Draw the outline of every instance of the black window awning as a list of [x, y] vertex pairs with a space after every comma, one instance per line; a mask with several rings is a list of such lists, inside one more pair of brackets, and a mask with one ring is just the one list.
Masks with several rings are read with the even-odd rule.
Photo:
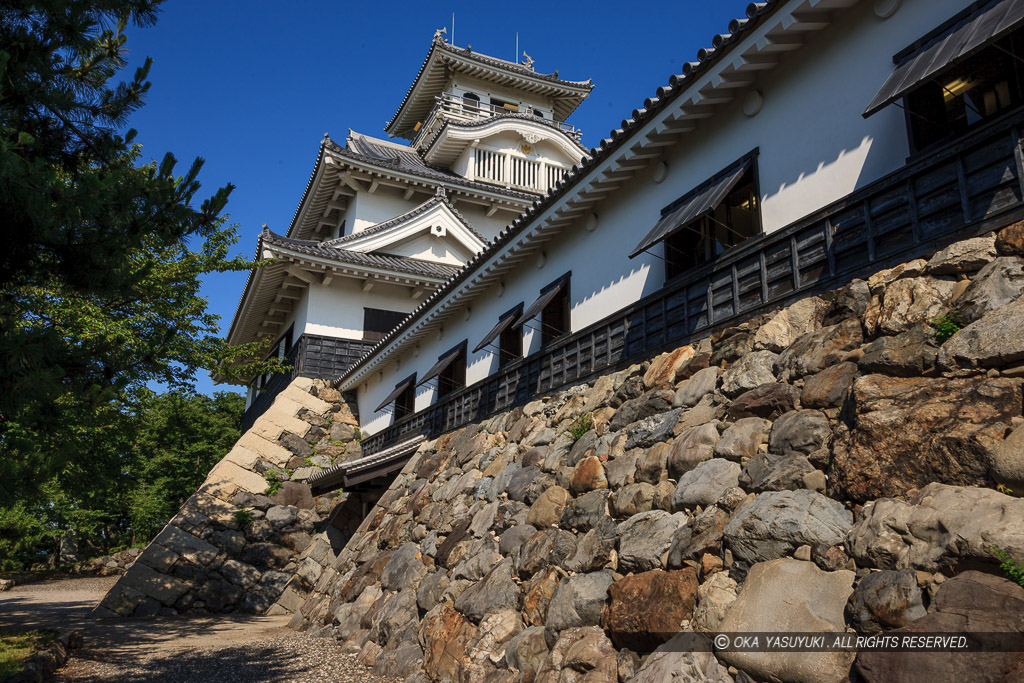
[[463, 343], [442, 355], [439, 359], [425, 374], [415, 386], [419, 386], [435, 378], [439, 375], [465, 351], [465, 344]]
[[398, 383], [395, 388], [381, 403], [375, 410], [374, 412], [378, 412], [389, 404], [393, 402], [408, 388], [414, 384], [416, 377], [414, 373], [413, 375]]
[[979, 51], [990, 43], [1005, 36], [1024, 22], [1024, 0], [997, 0], [953, 25], [948, 31], [932, 39], [920, 50], [901, 63], [889, 77], [864, 111], [863, 116], [867, 118], [948, 69]]
[[477, 346], [473, 350], [473, 354], [478, 352], [496, 339], [509, 328], [514, 326], [515, 321], [521, 316], [522, 310], [522, 304], [516, 308], [506, 313], [500, 317], [498, 322], [484, 337]]
[[552, 286], [547, 291], [543, 292], [539, 298], [515, 321], [514, 325], [519, 326], [524, 324], [537, 315], [563, 290], [568, 280], [563, 279]]
[[716, 208], [735, 187], [750, 167], [752, 159], [748, 158], [733, 169], [731, 169], [696, 193], [688, 200], [683, 202], [679, 207], [662, 217], [654, 227], [630, 253], [629, 258], [633, 258], [676, 232], [703, 214]]

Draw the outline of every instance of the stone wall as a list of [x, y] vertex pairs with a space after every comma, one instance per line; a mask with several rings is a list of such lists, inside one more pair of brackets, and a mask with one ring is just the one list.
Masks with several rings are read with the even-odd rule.
[[[276, 398], [273, 404], [238, 441], [230, 452], [213, 468], [202, 485], [126, 571], [95, 610], [97, 616], [145, 616], [191, 612], [291, 613], [301, 604], [320, 567], [352, 535], [345, 517], [347, 494], [313, 497], [305, 480], [322, 469], [360, 455], [357, 418], [339, 393], [321, 381], [297, 377]], [[282, 480], [275, 491], [271, 479]]]
[[[999, 233], [957, 243], [926, 259], [900, 265], [821, 296], [809, 298], [619, 372], [543, 398], [424, 443], [340, 553], [322, 555], [312, 590], [291, 625], [337, 640], [381, 674], [419, 681], [838, 681], [852, 675], [866, 681], [1008, 680], [1024, 671], [1021, 653], [908, 657], [895, 653], [744, 653], [693, 646], [701, 633], [755, 631], [1024, 631], [1024, 589], [1000, 576], [992, 545], [1024, 560], [1023, 392], [1024, 369], [1024, 229], [1015, 224]], [[964, 326], [943, 344], [931, 323], [945, 316]]]

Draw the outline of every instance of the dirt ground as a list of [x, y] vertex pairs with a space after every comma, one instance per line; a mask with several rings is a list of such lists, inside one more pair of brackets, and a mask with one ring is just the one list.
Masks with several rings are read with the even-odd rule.
[[53, 580], [19, 586], [0, 594], [0, 629], [31, 629], [78, 630], [85, 639], [85, 648], [75, 651], [68, 665], [58, 672], [58, 681], [212, 681], [219, 683], [250, 681], [382, 681], [356, 662], [354, 655], [344, 655], [334, 640], [308, 637], [285, 628], [288, 617], [221, 616], [197, 617], [163, 617], [144, 619], [93, 619], [88, 614], [118, 577]]

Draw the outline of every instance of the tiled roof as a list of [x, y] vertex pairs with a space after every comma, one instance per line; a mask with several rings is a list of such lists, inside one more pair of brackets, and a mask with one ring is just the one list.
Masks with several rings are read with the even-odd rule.
[[276, 246], [318, 258], [365, 267], [389, 270], [396, 272], [442, 279], [449, 278], [459, 270], [458, 266], [437, 263], [406, 257], [375, 253], [366, 253], [326, 246], [321, 242], [310, 240], [300, 240], [279, 235], [265, 228], [260, 236], [261, 244]]
[[346, 147], [342, 147], [327, 136], [323, 144], [333, 153], [356, 160], [426, 177], [452, 185], [467, 187], [508, 196], [527, 201], [536, 200], [537, 194], [512, 190], [496, 185], [468, 180], [452, 171], [426, 164], [416, 151], [409, 147], [350, 131]]
[[[585, 81], [572, 81], [560, 79], [557, 71], [551, 74], [538, 73], [531, 68], [516, 63], [475, 52], [469, 47], [463, 48], [448, 44], [444, 39], [438, 36], [433, 40], [431, 47], [410, 87], [394, 115], [385, 126], [385, 131], [389, 131], [408, 102], [436, 51], [440, 51], [493, 68], [497, 68], [520, 77], [530, 78], [548, 82], [554, 86], [567, 88], [575, 90], [584, 89], [588, 92], [593, 89], [592, 78]], [[572, 106], [562, 118], [566, 118], [576, 106]], [[587, 97], [583, 95], [580, 100]]]
[[409, 328], [428, 310], [451, 293], [456, 287], [470, 277], [477, 267], [518, 237], [538, 215], [564, 196], [595, 166], [603, 162], [627, 140], [635, 130], [641, 127], [659, 111], [681, 94], [709, 68], [716, 63], [738, 43], [741, 36], [751, 30], [783, 4], [784, 0], [768, 0], [764, 2], [752, 2], [747, 8], [746, 17], [730, 20], [728, 34], [714, 35], [711, 46], [698, 50], [698, 61], [683, 63], [683, 74], [671, 75], [668, 85], [659, 86], [655, 96], [646, 99], [643, 108], [634, 110], [630, 119], [623, 120], [621, 128], [614, 130], [578, 164], [574, 165], [548, 192], [511, 223], [489, 243], [488, 247], [468, 262], [443, 285], [426, 298], [421, 304], [378, 342], [339, 378], [340, 382], [355, 374], [376, 354]]
[[472, 226], [451, 203], [442, 189], [440, 194], [430, 199], [407, 212], [389, 220], [352, 234], [325, 241], [321, 244], [328, 246], [337, 246], [388, 230], [396, 225], [403, 223], [415, 217], [440, 204], [444, 204], [471, 234], [485, 244], [489, 240]]
[[563, 135], [584, 154], [588, 153], [588, 149], [577, 139], [561, 130], [556, 122], [529, 114], [519, 113], [508, 113], [468, 122], [445, 121], [444, 125], [437, 131], [423, 149], [428, 150], [446, 129], [450, 126], [466, 129], [480, 127], [491, 124], [497, 120], [514, 119], [545, 125], [557, 131]]

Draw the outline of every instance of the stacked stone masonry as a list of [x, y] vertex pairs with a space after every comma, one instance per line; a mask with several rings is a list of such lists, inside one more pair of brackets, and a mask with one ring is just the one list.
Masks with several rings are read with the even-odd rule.
[[151, 616], [159, 614], [244, 612], [249, 613], [292, 613], [299, 607], [322, 568], [351, 533], [337, 513], [344, 509], [348, 494], [314, 497], [304, 480], [334, 464], [359, 457], [358, 420], [340, 394], [321, 381], [296, 377], [240, 439], [155, 539], [141, 552], [95, 610], [97, 616]]
[[[1024, 242], [1020, 225], [972, 239], [730, 328], [614, 374], [542, 398], [424, 443], [339, 553], [311, 553], [313, 586], [291, 625], [337, 640], [380, 674], [415, 681], [555, 682], [560, 681], [861, 681], [1021, 680], [1024, 658], [1020, 652], [975, 654], [819, 653], [700, 651], [685, 644], [696, 633], [766, 631], [853, 632], [864, 635], [894, 631], [1024, 631], [1024, 588], [1002, 577], [993, 547], [1024, 559], [1024, 416]], [[932, 323], [942, 317], [963, 327], [941, 344]], [[592, 427], [576, 439], [577, 427], [587, 414]]]

